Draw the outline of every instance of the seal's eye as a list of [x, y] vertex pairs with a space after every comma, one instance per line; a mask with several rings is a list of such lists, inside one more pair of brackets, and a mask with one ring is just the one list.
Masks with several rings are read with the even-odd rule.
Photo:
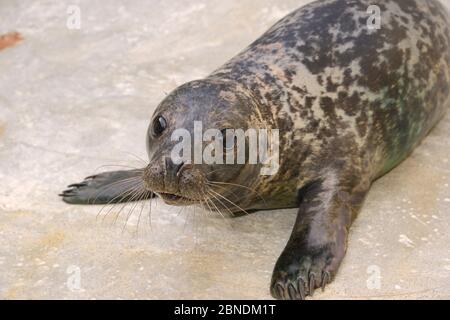
[[162, 134], [162, 132], [166, 129], [167, 125], [167, 123], [164, 117], [160, 116], [158, 116], [154, 119], [153, 124], [153, 135], [156, 137]]

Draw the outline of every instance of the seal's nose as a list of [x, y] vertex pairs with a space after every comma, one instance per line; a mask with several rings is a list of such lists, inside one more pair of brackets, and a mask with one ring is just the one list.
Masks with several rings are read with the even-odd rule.
[[172, 161], [171, 157], [165, 157], [165, 165], [166, 179], [169, 183], [169, 184], [173, 183], [177, 183], [178, 177], [178, 173], [182, 167], [184, 163], [176, 164]]
[[165, 157], [165, 161], [166, 171], [167, 174], [171, 174], [175, 176], [176, 176], [183, 165], [185, 163], [181, 162], [180, 164], [176, 164], [172, 161], [171, 157]]
[[180, 169], [184, 166], [185, 163], [175, 164], [170, 157], [162, 157], [157, 160], [151, 162], [144, 171], [143, 179], [146, 188], [154, 192], [177, 193], [179, 192]]

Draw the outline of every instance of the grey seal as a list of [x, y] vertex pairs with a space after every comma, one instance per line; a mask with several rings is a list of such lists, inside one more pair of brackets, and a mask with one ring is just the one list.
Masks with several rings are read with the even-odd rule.
[[[289, 14], [243, 51], [206, 78], [190, 82], [174, 90], [158, 106], [150, 122], [147, 138], [149, 165], [141, 170], [110, 172], [91, 177], [63, 192], [63, 200], [73, 204], [100, 203], [136, 200], [131, 190], [144, 190], [139, 199], [159, 196], [170, 205], [213, 205], [233, 212], [298, 207], [298, 216], [289, 240], [274, 268], [270, 289], [272, 296], [279, 299], [303, 299], [334, 279], [346, 251], [349, 231], [373, 182], [403, 161], [432, 129], [448, 108], [450, 76], [450, 21], [447, 10], [436, 0], [323, 0], [313, 2]], [[201, 164], [174, 163], [169, 154], [175, 143], [170, 137], [175, 128], [191, 128], [195, 120], [216, 128], [275, 128], [280, 130], [280, 168], [274, 176], [259, 175], [260, 164], [209, 165]], [[381, 14], [381, 29], [369, 28], [367, 10], [370, 5], [377, 5]]]

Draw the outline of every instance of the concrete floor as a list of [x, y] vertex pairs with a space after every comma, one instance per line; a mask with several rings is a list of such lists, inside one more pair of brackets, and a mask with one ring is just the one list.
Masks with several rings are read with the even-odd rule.
[[[113, 219], [119, 208], [105, 208], [96, 219], [101, 207], [71, 206], [64, 204], [56, 195], [67, 185], [95, 172], [114, 169], [103, 165], [142, 165], [135, 156], [146, 158], [144, 139], [149, 117], [165, 93], [189, 80], [203, 77], [241, 50], [277, 20], [306, 1], [296, 0], [249, 0], [141, 1], [70, 1], [81, 8], [81, 30], [69, 30], [66, 26], [68, 4], [56, 0], [34, 2], [3, 0], [0, 5], [0, 35], [13, 31], [19, 32], [24, 40], [0, 52], [0, 299], [96, 299], [115, 298], [268, 299], [272, 268], [288, 237], [295, 218], [295, 210], [261, 212], [240, 218], [224, 220], [217, 217], [204, 217], [205, 212], [172, 208], [159, 201], [153, 202], [151, 230], [145, 213], [138, 225], [138, 210], [132, 215], [123, 232], [128, 208], [124, 209], [115, 224]], [[450, 118], [446, 117], [409, 159], [375, 184], [351, 233], [348, 253], [334, 283], [323, 293], [317, 293], [315, 299], [383, 299], [450, 298]]]

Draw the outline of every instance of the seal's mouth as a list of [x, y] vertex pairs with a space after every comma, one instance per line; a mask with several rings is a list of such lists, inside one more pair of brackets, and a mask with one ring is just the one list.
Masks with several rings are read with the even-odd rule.
[[198, 202], [196, 200], [185, 197], [177, 194], [167, 193], [158, 193], [159, 196], [166, 202], [172, 204], [186, 204]]

